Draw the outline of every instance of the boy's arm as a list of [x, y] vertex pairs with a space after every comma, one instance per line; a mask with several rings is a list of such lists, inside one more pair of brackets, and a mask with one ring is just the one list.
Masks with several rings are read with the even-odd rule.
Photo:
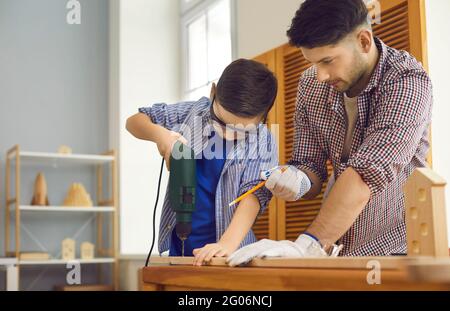
[[139, 139], [146, 140], [154, 142], [158, 144], [166, 134], [170, 131], [162, 126], [153, 123], [151, 119], [143, 113], [136, 113], [136, 114], [128, 118], [126, 124], [126, 129], [134, 136]]
[[179, 140], [183, 141], [184, 140], [180, 134], [169, 130], [157, 124], [154, 124], [151, 119], [146, 115], [142, 113], [137, 113], [127, 119], [126, 125], [126, 129], [134, 136], [139, 139], [151, 141], [156, 143], [158, 150], [160, 154], [164, 158], [167, 168], [169, 169], [170, 154], [173, 146], [176, 141]]
[[213, 256], [219, 257], [228, 256], [236, 250], [251, 228], [260, 210], [260, 206], [258, 198], [253, 193], [242, 200], [237, 207], [230, 224], [222, 236], [219, 242], [206, 245], [200, 249], [196, 249], [192, 252], [195, 256], [194, 265], [202, 265], [203, 262], [209, 262]]
[[194, 106], [194, 102], [183, 102], [169, 105], [164, 103], [156, 104], [150, 107], [140, 108], [138, 113], [128, 118], [126, 124], [126, 128], [131, 134], [137, 138], [154, 142], [157, 144], [160, 155], [164, 157], [168, 169], [169, 166], [170, 153], [174, 144], [177, 140], [181, 140], [184, 143], [186, 143], [179, 133], [171, 131], [172, 128], [177, 125], [183, 123], [188, 114]]

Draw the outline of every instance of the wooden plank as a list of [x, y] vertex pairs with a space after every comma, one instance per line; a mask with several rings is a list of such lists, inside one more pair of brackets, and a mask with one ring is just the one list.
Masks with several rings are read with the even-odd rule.
[[[372, 261], [377, 261], [382, 270], [398, 269], [408, 264], [424, 262], [429, 263], [433, 257], [418, 257], [396, 256], [391, 257], [349, 257], [327, 258], [266, 258], [262, 259], [258, 258], [251, 261], [247, 266], [252, 267], [290, 268], [303, 268], [346, 269], [367, 269]], [[194, 261], [194, 257], [161, 257], [155, 256], [150, 259], [151, 265], [192, 266]], [[226, 263], [226, 258], [213, 258], [206, 266], [228, 266]]]
[[[194, 257], [179, 257], [159, 256], [151, 256], [150, 261], [149, 259], [150, 265], [193, 265], [194, 259]], [[214, 257], [208, 265], [215, 266], [227, 266], [226, 261], [226, 259], [222, 257]]]
[[435, 282], [450, 283], [450, 261], [449, 257], [444, 259], [436, 259], [425, 261], [412, 262], [407, 265], [407, 268], [411, 277], [414, 281], [421, 282]]
[[313, 269], [242, 267], [235, 268], [227, 267], [215, 267], [211, 266], [203, 267], [179, 266], [155, 266], [143, 268], [143, 283], [160, 285], [164, 289], [173, 289], [182, 288], [186, 290], [191, 289], [214, 290], [450, 290], [450, 284], [412, 282], [409, 278], [407, 271], [402, 269], [382, 271], [381, 284], [374, 285], [368, 284], [368, 269]]

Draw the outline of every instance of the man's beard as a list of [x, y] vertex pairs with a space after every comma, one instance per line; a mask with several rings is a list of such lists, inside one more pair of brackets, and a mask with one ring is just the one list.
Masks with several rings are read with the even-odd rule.
[[360, 56], [355, 54], [355, 64], [352, 70], [349, 74], [349, 82], [347, 87], [342, 90], [340, 90], [341, 93], [345, 93], [352, 89], [353, 88], [358, 85], [358, 83], [362, 80], [365, 75], [367, 70], [367, 66], [364, 62]]

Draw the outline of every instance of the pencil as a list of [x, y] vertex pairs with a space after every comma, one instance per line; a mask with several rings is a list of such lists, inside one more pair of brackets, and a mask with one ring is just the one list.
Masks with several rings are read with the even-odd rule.
[[240, 196], [236, 199], [229, 203], [229, 207], [230, 207], [235, 204], [239, 202], [246, 197], [251, 194], [265, 185], [266, 181], [263, 181], [245, 193]]
[[[249, 195], [253, 193], [259, 189], [264, 186], [267, 180], [265, 180], [243, 194], [234, 200], [230, 203], [229, 202], [229, 207], [239, 202], [243, 199]], [[287, 168], [288, 167], [283, 167], [282, 169], [281, 167], [281, 172], [284, 172]]]

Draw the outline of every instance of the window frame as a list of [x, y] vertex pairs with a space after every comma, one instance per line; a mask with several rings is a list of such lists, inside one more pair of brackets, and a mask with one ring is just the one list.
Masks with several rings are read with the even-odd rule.
[[[184, 99], [191, 93], [205, 86], [204, 85], [193, 89], [189, 89], [189, 66], [188, 29], [188, 25], [198, 18], [203, 14], [211, 7], [221, 0], [194, 0], [192, 4], [185, 3], [185, 0], [181, 0], [181, 7], [180, 29], [181, 36], [181, 97]], [[236, 12], [236, 0], [228, 0], [230, 3], [230, 24], [231, 46], [231, 60], [235, 60], [237, 56], [237, 51]], [[214, 81], [208, 81], [209, 84]]]

